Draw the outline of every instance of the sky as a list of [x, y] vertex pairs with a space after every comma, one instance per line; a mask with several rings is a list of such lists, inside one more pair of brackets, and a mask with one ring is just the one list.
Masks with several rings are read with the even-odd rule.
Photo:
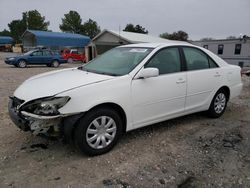
[[71, 10], [75, 10], [80, 14], [83, 21], [84, 22], [90, 18], [96, 21], [101, 28], [118, 31], [120, 26], [121, 30], [125, 28], [126, 24], [131, 23], [135, 25], [139, 24], [147, 29], [150, 35], [157, 36], [162, 33], [166, 32], [171, 33], [175, 31], [182, 30], [189, 34], [189, 39], [196, 40], [206, 37], [210, 37], [220, 39], [230, 36], [239, 36], [241, 34], [250, 36], [250, 0], [71, 0], [0, 0], [0, 31], [4, 29], [8, 29], [8, 23], [15, 19], [21, 19], [23, 12], [36, 9], [46, 18], [46, 21], [50, 21], [49, 29], [53, 31], [60, 31], [59, 26], [64, 15]]

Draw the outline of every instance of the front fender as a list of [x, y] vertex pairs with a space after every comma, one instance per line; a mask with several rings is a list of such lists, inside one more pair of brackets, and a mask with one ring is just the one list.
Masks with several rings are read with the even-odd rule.
[[74, 130], [78, 121], [80, 121], [78, 120], [86, 114], [84, 113], [80, 113], [75, 115], [69, 116], [68, 116], [62, 119], [61, 126], [60, 125], [62, 136], [67, 143], [73, 144], [74, 142]]

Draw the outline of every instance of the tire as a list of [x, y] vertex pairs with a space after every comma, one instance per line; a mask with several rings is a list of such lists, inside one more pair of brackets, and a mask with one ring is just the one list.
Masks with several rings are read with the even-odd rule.
[[211, 103], [208, 111], [207, 112], [208, 116], [212, 118], [217, 118], [221, 116], [222, 116], [226, 109], [228, 100], [228, 93], [223, 89], [219, 89], [221, 90], [218, 90], [213, 99]]
[[46, 64], [47, 67], [51, 67], [51, 64]]
[[20, 68], [24, 68], [28, 65], [27, 64], [25, 60], [19, 60], [18, 63], [18, 67]]
[[77, 148], [82, 152], [86, 154], [91, 156], [103, 154], [111, 150], [116, 144], [121, 136], [122, 132], [122, 122], [121, 118], [117, 112], [109, 108], [99, 108], [91, 111], [81, 118], [77, 124], [77, 126], [74, 131], [74, 141]]
[[56, 68], [59, 67], [60, 64], [59, 63], [57, 60], [53, 60], [51, 64], [51, 66]]
[[72, 58], [68, 58], [67, 62], [69, 63], [73, 63], [73, 59]]

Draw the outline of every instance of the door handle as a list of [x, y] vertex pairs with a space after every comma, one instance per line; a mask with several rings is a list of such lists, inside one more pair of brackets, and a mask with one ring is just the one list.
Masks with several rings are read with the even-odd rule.
[[185, 80], [183, 79], [179, 79], [175, 82], [178, 84], [185, 83]]

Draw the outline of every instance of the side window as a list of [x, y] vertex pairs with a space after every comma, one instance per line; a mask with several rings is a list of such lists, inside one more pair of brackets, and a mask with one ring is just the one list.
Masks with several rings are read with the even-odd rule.
[[178, 48], [167, 48], [158, 52], [145, 66], [145, 68], [148, 67], [158, 68], [159, 70], [159, 74], [165, 74], [169, 73], [180, 72], [181, 70], [181, 64], [179, 52]]
[[40, 51], [36, 51], [35, 53], [34, 51], [32, 55], [35, 56], [42, 56], [42, 52]]
[[208, 69], [210, 67], [209, 64], [208, 58], [206, 54], [201, 51], [197, 49], [193, 48], [184, 47], [183, 49], [187, 65], [187, 70], [193, 70]]
[[51, 55], [50, 51], [43, 51], [43, 56], [51, 56]]

